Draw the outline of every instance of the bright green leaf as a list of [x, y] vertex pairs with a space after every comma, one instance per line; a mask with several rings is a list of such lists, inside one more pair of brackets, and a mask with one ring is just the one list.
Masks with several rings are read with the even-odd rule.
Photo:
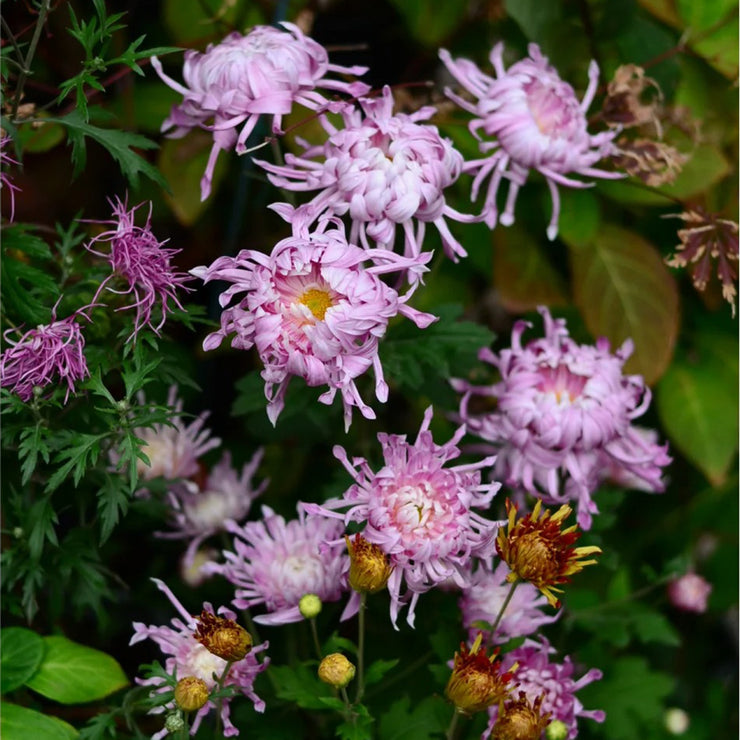
[[673, 444], [704, 473], [713, 485], [720, 485], [724, 480], [738, 448], [738, 418], [737, 375], [733, 383], [728, 381], [727, 373], [729, 368], [720, 358], [699, 350], [689, 359], [681, 357], [676, 359], [657, 386], [656, 404], [662, 422]]
[[367, 668], [365, 675], [365, 684], [368, 686], [381, 680], [386, 673], [391, 670], [400, 662], [399, 659], [393, 659], [391, 660], [376, 660]]
[[270, 670], [275, 679], [277, 686], [277, 697], [294, 702], [300, 707], [307, 709], [327, 709], [325, 699], [331, 698], [331, 690], [328, 685], [320, 681], [317, 674], [316, 667], [302, 664], [294, 666], [270, 666]]
[[31, 709], [2, 701], [0, 705], [0, 736], [5, 740], [57, 740], [72, 740], [78, 737], [78, 731], [68, 723], [55, 717], [46, 715]]
[[0, 693], [4, 694], [18, 688], [28, 681], [35, 673], [43, 660], [46, 648], [42, 638], [34, 631], [19, 627], [9, 627], [0, 630]]
[[115, 659], [103, 652], [74, 642], [62, 636], [50, 636], [43, 639], [48, 651], [38, 671], [27, 684], [33, 690], [49, 699], [65, 704], [76, 704], [94, 701], [103, 698], [128, 685], [128, 681], [121, 667]]
[[678, 291], [674, 280], [656, 249], [639, 235], [612, 225], [605, 225], [597, 235], [591, 247], [571, 250], [574, 298], [592, 335], [608, 337], [614, 349], [630, 337], [636, 349], [624, 367], [626, 372], [642, 374], [648, 384], [655, 382], [665, 371], [671, 359], [678, 330]]

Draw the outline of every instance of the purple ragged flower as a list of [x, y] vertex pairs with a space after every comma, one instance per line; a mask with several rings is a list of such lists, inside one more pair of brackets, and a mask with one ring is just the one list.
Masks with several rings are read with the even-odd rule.
[[[116, 198], [115, 202], [109, 201], [113, 209], [114, 220], [94, 222], [104, 224], [111, 224], [116, 228], [104, 232], [93, 238], [86, 246], [87, 250], [109, 262], [113, 272], [99, 287], [93, 302], [97, 300], [104, 288], [113, 293], [124, 295], [133, 294], [135, 301], [116, 310], [136, 309], [134, 328], [129, 339], [135, 338], [143, 327], [148, 325], [157, 335], [167, 319], [168, 312], [172, 311], [171, 302], [179, 309], [184, 310], [176, 294], [177, 289], [190, 290], [184, 283], [192, 279], [187, 273], [176, 272], [171, 264], [171, 258], [182, 250], [163, 248], [166, 242], [160, 242], [151, 231], [151, 202], [144, 227], [135, 225], [135, 213], [144, 203], [127, 210], [127, 202]], [[152, 311], [158, 304], [161, 309], [161, 318], [156, 327], [152, 322]], [[125, 288], [119, 289], [108, 285], [117, 277], [125, 283]], [[96, 251], [92, 245], [108, 243], [107, 252]]]
[[[215, 349], [228, 335], [235, 334], [232, 346], [239, 349], [256, 347], [265, 366], [263, 372], [268, 416], [274, 425], [283, 408], [288, 382], [292, 376], [302, 377], [309, 386], [329, 386], [318, 400], [330, 405], [338, 390], [342, 396], [346, 428], [350, 426], [352, 407], [357, 406], [365, 418], [375, 418], [375, 413], [360, 397], [354, 380], [372, 367], [375, 374], [375, 392], [379, 401], [386, 402], [388, 392], [378, 354], [378, 346], [391, 318], [401, 313], [423, 328], [436, 320], [434, 316], [414, 310], [406, 304], [414, 289], [400, 295], [380, 279], [380, 275], [422, 265], [431, 256], [427, 252], [411, 260], [382, 249], [365, 250], [347, 243], [342, 224], [337, 221], [333, 229], [310, 233], [294, 225], [294, 236], [280, 241], [269, 255], [253, 250], [243, 250], [235, 257], [220, 257], [209, 267], [198, 267], [191, 272], [205, 281], [224, 280], [233, 284], [220, 296], [221, 307], [236, 301], [221, 314], [221, 328], [207, 337], [203, 345], [205, 350]], [[320, 228], [333, 225], [325, 221]]]
[[52, 322], [27, 331], [14, 341], [10, 336], [16, 329], [8, 329], [3, 336], [10, 346], [4, 350], [0, 359], [0, 385], [8, 388], [25, 402], [31, 401], [36, 387], [43, 389], [52, 384], [66, 383], [65, 404], [70, 394], [75, 392], [75, 383], [90, 375], [84, 354], [85, 341], [76, 317], [85, 316], [83, 309], [62, 320], [55, 320], [55, 307]]
[[[386, 464], [375, 473], [364, 458], [349, 458], [343, 447], [335, 446], [334, 453], [356, 482], [341, 497], [326, 502], [321, 506], [305, 503], [306, 511], [340, 519], [346, 525], [355, 522], [365, 524], [362, 535], [369, 543], [379, 546], [388, 557], [393, 570], [387, 584], [391, 599], [391, 619], [395, 627], [400, 608], [408, 603], [407, 621], [413, 627], [415, 607], [420, 594], [451, 580], [464, 589], [469, 583], [469, 569], [473, 558], [487, 558], [493, 553], [497, 522], [491, 521], [474, 512], [474, 508], [486, 509], [499, 487], [498, 483], [482, 484], [480, 470], [493, 464], [495, 457], [488, 457], [476, 463], [444, 467], [461, 454], [457, 444], [466, 431], [462, 425], [446, 444], [435, 445], [429, 428], [434, 410], [429, 406], [414, 444], [407, 442], [405, 435], [377, 434]], [[408, 592], [400, 593], [404, 582]], [[353, 613], [351, 606], [344, 616]]]
[[[550, 662], [549, 655], [555, 652], [543, 637], [540, 643], [528, 639], [522, 646], [511, 651], [503, 657], [502, 670], [510, 670], [515, 663], [519, 663], [515, 675], [518, 691], [523, 691], [531, 703], [543, 694], [542, 713], [551, 712], [551, 720], [559, 720], [568, 727], [568, 738], [575, 738], [578, 734], [578, 718], [588, 718], [600, 723], [604, 722], [606, 716], [604, 710], [585, 710], [582, 704], [575, 695], [578, 690], [591, 683], [602, 678], [602, 672], [594, 668], [587, 671], [581, 678], [574, 680], [575, 666], [567, 655], [561, 664]], [[494, 705], [489, 710], [490, 721], [483, 737], [488, 737], [498, 715], [498, 706]]]
[[[632, 425], [647, 409], [652, 395], [640, 375], [623, 375], [623, 366], [633, 349], [629, 339], [612, 355], [607, 339], [599, 339], [594, 346], [578, 344], [571, 339], [563, 319], [553, 319], [546, 308], [541, 307], [546, 336], [522, 346], [521, 337], [530, 323], [518, 320], [513, 330], [511, 348], [495, 354], [485, 347], [479, 354], [479, 358], [497, 367], [501, 381], [480, 388], [458, 379], [452, 385], [463, 394], [459, 413], [471, 433], [485, 439], [498, 455], [495, 471], [498, 478], [508, 485], [540, 497], [548, 504], [558, 505], [573, 499], [578, 505], [578, 523], [584, 529], [590, 529], [593, 513], [599, 513], [591, 495], [605, 478], [620, 480], [641, 481], [643, 488], [655, 492], [663, 492], [662, 468], [670, 462], [666, 445], [660, 445], [643, 430]], [[470, 411], [471, 399], [477, 395], [496, 400], [495, 408], [486, 414]]]
[[287, 153], [284, 167], [258, 160], [275, 186], [296, 191], [320, 191], [301, 211], [306, 211], [310, 222], [324, 214], [340, 216], [348, 215], [351, 220], [350, 242], [369, 248], [371, 239], [376, 246], [393, 249], [397, 228], [401, 228], [405, 237], [405, 256], [416, 257], [420, 254], [426, 226], [430, 222], [439, 230], [446, 253], [453, 259], [467, 254], [462, 246], [450, 233], [445, 217], [471, 222], [475, 217], [461, 215], [445, 202], [444, 190], [457, 180], [462, 170], [463, 158], [448, 139], [441, 136], [435, 126], [419, 122], [428, 120], [436, 111], [433, 107], [425, 107], [411, 114], [393, 114], [393, 94], [387, 85], [380, 97], [360, 99], [361, 110], [347, 104], [342, 111], [343, 127], [337, 128], [324, 114], [319, 118], [329, 137], [325, 143], [313, 146], [301, 141], [305, 149], [302, 157]]
[[[459, 602], [462, 613], [463, 625], [468, 631], [468, 640], [473, 642], [483, 627], [474, 625], [476, 621], [494, 623], [513, 585], [504, 580], [510, 571], [505, 562], [499, 561], [494, 570], [488, 565], [481, 564], [473, 574], [468, 585], [464, 588]], [[537, 632], [543, 625], [555, 622], [561, 612], [550, 615], [544, 613], [542, 609], [548, 604], [547, 599], [531, 583], [519, 582], [506, 608], [494, 634], [485, 631], [487, 642], [492, 645], [499, 645], [513, 638], [526, 636]]]
[[[475, 116], [468, 126], [478, 140], [483, 157], [465, 164], [463, 170], [475, 174], [471, 198], [476, 199], [483, 183], [489, 179], [482, 215], [490, 228], [494, 228], [498, 220], [506, 227], [514, 222], [514, 210], [519, 188], [524, 185], [531, 169], [535, 169], [545, 177], [552, 197], [553, 211], [547, 234], [551, 240], [557, 236], [560, 205], [558, 186], [582, 188], [593, 184], [572, 179], [573, 174], [589, 177], [618, 178], [624, 175], [594, 168], [594, 164], [615, 152], [613, 140], [619, 131], [607, 131], [593, 135], [588, 133], [586, 113], [596, 92], [599, 69], [593, 60], [589, 67], [589, 86], [580, 103], [572, 87], [563, 81], [536, 44], [529, 44], [529, 57], [518, 61], [506, 70], [503, 63], [503, 43], [497, 43], [489, 55], [497, 77], [486, 76], [473, 62], [466, 59], [453, 60], [448, 51], [440, 50], [440, 58], [460, 85], [477, 99], [471, 102], [447, 90], [447, 95], [460, 106]], [[510, 181], [504, 210], [499, 217], [497, 194], [502, 178]]]
[[330, 104], [316, 88], [353, 96], [362, 95], [370, 89], [363, 83], [329, 79], [327, 73], [362, 74], [368, 69], [360, 66], [345, 67], [329, 63], [326, 50], [307, 36], [294, 24], [282, 22], [282, 29], [258, 25], [245, 35], [233, 31], [219, 43], [208, 45], [205, 54], [192, 50], [186, 52], [183, 70], [184, 86], [167, 76], [157, 58], [152, 56], [152, 64], [164, 83], [184, 96], [182, 103], [173, 107], [161, 129], [176, 139], [195, 127], [212, 131], [214, 141], [207, 167], [201, 182], [201, 196], [204, 201], [209, 195], [216, 161], [221, 150], [229, 150], [235, 147], [238, 154], [246, 152], [246, 142], [262, 114], [272, 115], [272, 132], [281, 132], [282, 116], [290, 112], [294, 102], [315, 111]]
[[[152, 579], [157, 586], [168, 598], [180, 616], [171, 620], [172, 626], [157, 626], [134, 622], [134, 634], [130, 641], [130, 645], [149, 639], [154, 640], [166, 656], [165, 668], [169, 674], [176, 670], [178, 679], [191, 676], [203, 680], [209, 692], [217, 686], [215, 676], [220, 677], [228, 665], [227, 661], [211, 653], [194, 635], [198, 622], [197, 618], [189, 614], [165, 583], [157, 579]], [[243, 659], [231, 663], [222, 685], [234, 687], [253, 702], [256, 711], [263, 712], [266, 704], [255, 693], [253, 685], [257, 675], [267, 667], [270, 658], [265, 658], [260, 664], [254, 655], [265, 650], [270, 645], [266, 642], [253, 648]], [[233, 698], [224, 698], [221, 705], [221, 718], [225, 738], [238, 735], [239, 731], [230, 720], [230, 704]], [[195, 735], [204, 717], [218, 705], [210, 700], [196, 713], [189, 734]], [[156, 677], [148, 679], [135, 679], [138, 684], [152, 686], [153, 691], [160, 693], [166, 690], [161, 679]], [[226, 607], [219, 607], [218, 614], [235, 621], [236, 615]], [[153, 740], [158, 740], [168, 733], [164, 729], [152, 736]], [[205, 612], [215, 614], [212, 605], [206, 602], [203, 606]], [[150, 713], [160, 713], [172, 707], [154, 707]]]
[[[155, 424], [150, 427], [135, 428], [134, 434], [145, 443], [140, 450], [149, 458], [149, 466], [142, 460], [137, 460], [137, 474], [146, 481], [161, 477], [171, 480], [190, 478], [200, 472], [199, 458], [210, 450], [220, 446], [221, 439], [211, 437], [211, 433], [204, 425], [208, 412], [203, 412], [187, 425], [183, 419], [182, 411], [183, 405], [182, 400], [177, 397], [177, 386], [170, 386], [166, 405], [173, 412], [167, 423]], [[120, 457], [117, 452], [111, 450], [111, 461], [116, 465]], [[144, 404], [144, 398], [142, 393], [139, 398], [139, 403]]]
[[7, 189], [10, 200], [10, 214], [9, 221], [14, 221], [15, 196], [15, 192], [21, 189], [14, 183], [4, 168], [10, 165], [17, 165], [18, 163], [7, 151], [12, 144], [13, 140], [11, 136], [4, 134], [0, 138], [0, 190]]
[[226, 528], [234, 537], [234, 552], [224, 551], [225, 563], [210, 563], [204, 566], [203, 572], [221, 574], [236, 587], [234, 605], [242, 610], [263, 604], [268, 613], [253, 618], [260, 624], [277, 625], [300, 621], [304, 619], [299, 610], [299, 601], [307, 594], [315, 594], [324, 602], [338, 601], [346, 588], [346, 574], [349, 568], [349, 561], [340, 523], [332, 519], [307, 515], [299, 505], [298, 519], [287, 522], [268, 507], [262, 506], [263, 519], [240, 526], [233, 522], [227, 522]]
[[199, 547], [206, 538], [226, 529], [226, 520], [239, 522], [247, 516], [253, 502], [266, 488], [268, 481], [264, 480], [257, 486], [253, 486], [253, 479], [264, 453], [261, 447], [248, 463], [244, 465], [240, 474], [232, 467], [230, 453], [226, 452], [201, 483], [196, 480], [181, 481], [168, 489], [166, 500], [168, 504], [170, 524], [175, 531], [155, 533], [158, 537], [172, 539], [191, 539], [185, 555], [184, 568], [191, 565]]

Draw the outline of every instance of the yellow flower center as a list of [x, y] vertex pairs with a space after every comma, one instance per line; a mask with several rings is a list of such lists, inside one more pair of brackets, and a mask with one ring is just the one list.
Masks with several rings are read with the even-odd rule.
[[323, 320], [327, 309], [333, 305], [329, 294], [327, 291], [315, 288], [312, 288], [305, 291], [299, 299], [302, 304], [306, 305], [315, 317], [319, 320]]

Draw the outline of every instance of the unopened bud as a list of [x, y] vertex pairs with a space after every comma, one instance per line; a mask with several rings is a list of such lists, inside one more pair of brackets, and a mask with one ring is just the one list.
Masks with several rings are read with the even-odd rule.
[[664, 723], [667, 730], [674, 735], [679, 735], [683, 734], [688, 730], [690, 722], [688, 714], [681, 708], [674, 707], [666, 710], [664, 717]]
[[375, 593], [383, 589], [387, 583], [392, 571], [387, 555], [378, 545], [370, 543], [361, 534], [356, 534], [352, 540], [345, 536], [350, 558], [349, 583], [354, 590], [360, 593]]
[[175, 688], [174, 693], [175, 702], [184, 712], [191, 712], [199, 710], [207, 703], [209, 696], [209, 692], [206, 683], [201, 679], [193, 676], [189, 676], [179, 680]]
[[322, 602], [319, 596], [315, 594], [306, 594], [299, 600], [299, 610], [302, 616], [307, 619], [315, 618], [321, 611], [322, 607]]
[[196, 631], [193, 636], [213, 654], [229, 662], [235, 662], [241, 660], [248, 654], [252, 647], [252, 639], [250, 634], [242, 627], [233, 620], [217, 616], [203, 609], [198, 621]]
[[165, 720], [164, 726], [168, 733], [174, 734], [185, 728], [185, 722], [182, 715], [179, 711], [176, 711], [168, 714]]
[[345, 656], [340, 653], [334, 653], [325, 657], [321, 662], [318, 669], [318, 677], [324, 682], [336, 688], [344, 688], [351, 682], [355, 675], [355, 667]]
[[562, 720], [554, 720], [546, 727], [545, 734], [546, 740], [567, 740], [569, 733], [569, 728]]

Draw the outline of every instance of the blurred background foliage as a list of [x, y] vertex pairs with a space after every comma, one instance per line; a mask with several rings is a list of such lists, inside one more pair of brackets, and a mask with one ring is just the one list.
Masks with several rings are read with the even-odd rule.
[[[468, 158], [478, 152], [463, 117], [442, 102], [445, 78], [436, 54], [441, 46], [484, 67], [493, 42], [505, 40], [508, 58], [519, 58], [534, 41], [576, 90], [586, 89], [588, 61], [596, 58], [602, 74], [593, 115], [619, 65], [639, 64], [662, 90], [666, 140], [688, 158], [674, 182], [650, 189], [638, 178], [599, 183], [591, 189], [562, 191], [561, 235], [551, 244], [544, 237], [551, 206], [545, 181], [533, 175], [520, 195], [515, 226], [489, 231], [484, 225], [451, 225], [470, 255], [456, 266], [438, 254], [414, 306], [440, 314], [440, 323], [425, 331], [393, 324], [381, 349], [392, 395], [373, 423], [356, 415], [349, 435], [342, 434], [340, 408], [316, 404], [318, 393], [294, 380], [276, 429], [267, 421], [257, 356], [224, 348], [206, 355], [199, 348], [207, 326], [173, 324], [156, 350], [169, 369], [146, 387], [147, 396], [163, 403], [168, 382], [179, 381], [189, 411], [211, 410], [209, 424], [241, 465], [260, 444], [267, 448], [262, 471], [272, 481], [262, 501], [290, 518], [297, 500], [320, 501], [345, 489], [349, 480], [330, 454], [333, 442], [377, 461], [376, 432], [413, 433], [428, 403], [454, 412], [457, 402], [446, 381], [453, 376], [486, 377], [474, 358], [481, 345], [507, 346], [513, 320], [545, 303], [565, 318], [577, 341], [607, 336], [615, 348], [631, 336], [636, 348], [626, 370], [644, 375], [655, 396], [645, 423], [669, 440], [673, 459], [665, 495], [603, 489], [596, 498], [602, 512], [586, 540], [604, 549], [600, 567], [587, 570], [566, 593], [564, 616], [545, 631], [551, 642], [583, 668], [600, 667], [605, 677], [578, 694], [585, 707], [606, 709], [607, 723], [580, 722], [580, 738], [669, 738], [663, 719], [666, 707], [682, 707], [691, 717], [685, 740], [737, 738], [738, 444], [738, 327], [715, 279], [699, 294], [686, 273], [664, 264], [678, 242], [679, 214], [692, 205], [737, 221], [738, 185], [738, 9], [735, 0], [455, 0], [314, 1], [172, 0], [156, 2], [106, 2], [110, 12], [125, 12], [123, 27], [112, 36], [112, 54], [120, 54], [143, 33], [148, 47], [204, 48], [234, 29], [300, 17], [336, 63], [367, 64], [372, 87], [391, 84], [402, 106], [441, 103], [435, 122]], [[107, 198], [128, 194], [130, 203], [153, 200], [153, 231], [181, 251], [178, 267], [185, 270], [246, 247], [268, 251], [289, 229], [266, 205], [280, 197], [247, 157], [221, 155], [210, 200], [200, 203], [199, 181], [212, 143], [209, 134], [195, 131], [179, 141], [160, 138], [160, 125], [179, 96], [160, 81], [143, 58], [143, 77], [115, 64], [100, 75], [105, 92], [87, 89], [92, 121], [154, 140], [157, 150], [136, 139], [132, 149], [162, 173], [167, 189], [145, 168], [136, 183], [125, 177], [104, 142], [88, 142], [86, 163], [74, 179], [66, 124], [19, 125], [15, 227], [2, 229], [4, 316], [32, 323], [47, 320], [60, 283], [44, 277], [51, 262], [79, 250], [74, 219], [108, 218]], [[132, 620], [163, 624], [172, 614], [148, 578], [162, 577], [194, 612], [204, 599], [221, 605], [231, 598], [227, 583], [213, 580], [193, 592], [177, 576], [182, 544], [151, 537], [161, 527], [162, 505], [121, 496], [102, 538], [75, 515], [97, 491], [64, 483], [54, 497], [32, 499], [17, 472], [17, 447], [8, 447], [3, 460], [4, 548], [12, 547], [11, 531], [48, 506], [45, 523], [56, 535], [36, 548], [41, 566], [31, 624], [40, 633], [59, 632], [116, 656], [132, 679], [139, 663], [151, 661], [151, 645], [127, 649]], [[432, 591], [421, 598], [416, 630], [390, 631], [384, 598], [371, 599], [368, 642], [372, 656], [401, 663], [367, 694], [381, 738], [419, 740], [443, 732], [450, 713], [441, 696], [449, 660], [462, 638], [455, 596]], [[245, 704], [235, 711], [244, 737], [260, 738], [314, 737], [331, 730], [310, 713], [314, 674], [297, 664], [310, 657], [308, 626], [263, 629], [271, 642], [274, 682], [261, 675], [257, 685], [269, 708], [263, 718]], [[93, 13], [90, 2], [53, 3], [25, 95], [41, 118], [70, 116], [76, 107], [71, 98], [54, 105], [62, 84], [80, 71], [80, 48], [70, 36], [68, 7], [83, 19]], [[691, 565], [714, 585], [706, 615], [680, 613], [666, 603], [665, 582]], [[321, 135], [311, 112], [296, 110], [287, 120], [283, 147]], [[4, 2], [4, 21], [19, 34], [35, 22], [27, 2]], [[5, 624], [24, 623], [24, 582], [5, 590]], [[32, 223], [39, 248], [17, 262], [15, 235]], [[190, 299], [210, 321], [217, 319], [216, 293], [207, 286]], [[54, 704], [43, 709], [79, 723], [105, 708], [97, 703], [70, 712]], [[470, 213], [469, 180], [463, 176], [448, 199], [454, 207]], [[107, 352], [111, 326], [91, 325], [90, 351]], [[179, 79], [183, 55], [174, 52], [162, 58], [169, 74]], [[331, 604], [318, 620], [328, 635], [340, 608]], [[454, 426], [436, 413], [434, 423], [442, 440]], [[470, 738], [485, 727], [480, 717], [467, 728]], [[5, 65], [2, 76], [12, 82], [15, 72]], [[430, 232], [427, 247], [440, 247]]]

